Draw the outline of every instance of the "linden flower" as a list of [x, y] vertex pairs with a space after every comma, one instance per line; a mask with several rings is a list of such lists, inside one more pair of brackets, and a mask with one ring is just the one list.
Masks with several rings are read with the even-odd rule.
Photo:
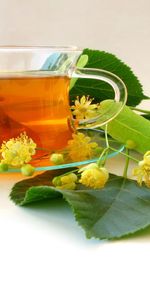
[[83, 96], [82, 96], [80, 100], [78, 96], [76, 101], [75, 99], [75, 105], [71, 106], [71, 107], [73, 110], [73, 115], [75, 115], [77, 120], [82, 119], [91, 118], [95, 116], [96, 116], [96, 108], [99, 106], [96, 104], [91, 104], [93, 100], [94, 99], [89, 99], [89, 97]]
[[52, 182], [55, 187], [59, 189], [65, 189], [74, 190], [76, 188], [77, 176], [76, 174], [72, 173], [68, 174], [62, 176], [54, 177], [53, 181]]
[[133, 171], [133, 175], [137, 177], [137, 181], [140, 186], [141, 186], [143, 181], [145, 182], [146, 186], [150, 188], [150, 151], [147, 151], [144, 155], [143, 160], [138, 163], [138, 167], [134, 168]]
[[102, 167], [97, 167], [99, 166], [95, 163], [91, 163], [93, 164], [90, 164], [86, 167], [81, 169], [79, 172], [81, 172], [81, 180], [80, 178], [79, 182], [88, 187], [96, 189], [97, 188], [103, 188], [107, 181], [108, 181], [109, 175], [109, 174], [106, 168]]
[[21, 133], [19, 137], [15, 138], [11, 138], [10, 140], [6, 141], [4, 141], [1, 147], [0, 151], [2, 159], [1, 158], [1, 163], [7, 164], [8, 165], [15, 166], [19, 167], [24, 165], [24, 164], [29, 162], [32, 158], [32, 154], [33, 156], [35, 153], [36, 145], [31, 138], [28, 137], [25, 132], [23, 133]]
[[50, 160], [50, 161], [56, 165], [63, 164], [64, 162], [64, 158], [63, 154], [59, 153], [53, 153], [52, 155], [51, 153]]
[[95, 142], [91, 142], [91, 138], [86, 136], [82, 133], [72, 134], [73, 139], [68, 141], [67, 149], [69, 157], [70, 157], [72, 161], [80, 161], [84, 160], [89, 159], [93, 156], [94, 152], [94, 151], [98, 146], [99, 145]]

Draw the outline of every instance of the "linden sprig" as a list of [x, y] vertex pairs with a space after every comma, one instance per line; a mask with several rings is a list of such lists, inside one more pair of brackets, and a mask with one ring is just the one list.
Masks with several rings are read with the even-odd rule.
[[[101, 153], [99, 158], [96, 163], [87, 165], [87, 166], [79, 170], [78, 180], [74, 181], [73, 189], [75, 189], [75, 183], [81, 183], [86, 186], [92, 188], [103, 188], [107, 182], [109, 178], [109, 172], [105, 167], [105, 163], [107, 159], [108, 154], [110, 150], [117, 151], [117, 149], [113, 148], [109, 145], [109, 141], [107, 131], [107, 124], [105, 127], [105, 138], [106, 146]], [[134, 157], [130, 155], [130, 150], [136, 148], [135, 142], [131, 140], [127, 140], [125, 147], [126, 151], [120, 153], [127, 158], [126, 159], [124, 168], [123, 173], [123, 177], [127, 177], [129, 162], [131, 160], [135, 161], [139, 165], [133, 169], [133, 176], [135, 176], [140, 186], [144, 182], [148, 188], [150, 186], [150, 151], [145, 153], [142, 161], [140, 161]], [[77, 98], [74, 106], [71, 107], [74, 109], [73, 115], [75, 115], [77, 119], [84, 118], [88, 118], [89, 116], [88, 112], [93, 110], [95, 114], [96, 107], [91, 104], [92, 101], [88, 101], [90, 100], [84, 96], [80, 98], [82, 99]], [[73, 141], [69, 141], [69, 145], [71, 145], [71, 153], [74, 154], [74, 151], [77, 150], [77, 156], [80, 151], [80, 142], [76, 144], [77, 143]], [[86, 152], [86, 148], [88, 140], [85, 139], [85, 144], [83, 148], [83, 153], [81, 150], [81, 155], [84, 155]], [[68, 182], [70, 178], [70, 185], [72, 182], [72, 176], [68, 176]], [[65, 174], [60, 177], [63, 178]], [[83, 137], [81, 137], [81, 140], [83, 140]], [[53, 183], [55, 186], [55, 181]], [[73, 158], [75, 158], [74, 156], [73, 154]]]
[[[50, 160], [53, 164], [58, 165], [66, 163], [69, 161], [74, 162], [86, 160], [93, 158], [96, 155], [100, 153], [100, 155], [96, 163], [92, 163], [78, 170], [54, 177], [52, 182], [55, 187], [62, 189], [75, 189], [78, 183], [94, 189], [103, 188], [109, 179], [109, 173], [105, 166], [105, 165], [109, 151], [117, 151], [117, 149], [113, 148], [109, 145], [109, 141], [107, 131], [107, 124], [105, 127], [105, 140], [106, 146], [103, 150], [96, 142], [93, 142], [91, 138], [80, 132], [73, 133], [72, 138], [68, 143], [65, 149], [60, 153], [54, 153], [50, 155]], [[10, 168], [19, 168], [23, 175], [28, 176], [33, 176], [35, 169], [30, 163], [34, 154], [35, 155], [37, 147], [36, 143], [31, 138], [27, 136], [26, 132], [22, 132], [18, 137], [3, 142], [0, 149], [0, 172], [6, 172]], [[140, 187], [144, 181], [146, 187], [150, 187], [150, 151], [147, 151], [144, 155], [141, 161], [130, 155], [130, 150], [136, 148], [135, 142], [127, 139], [125, 147], [126, 151], [119, 153], [126, 157], [125, 166], [123, 172], [123, 177], [127, 177], [128, 168], [130, 159], [134, 161], [139, 165], [133, 169], [133, 176], [135, 176]], [[80, 100], [78, 97], [73, 107], [72, 105], [73, 114], [77, 119], [93, 117], [98, 107], [96, 104], [91, 104], [93, 99], [89, 99], [89, 97], [82, 96]]]

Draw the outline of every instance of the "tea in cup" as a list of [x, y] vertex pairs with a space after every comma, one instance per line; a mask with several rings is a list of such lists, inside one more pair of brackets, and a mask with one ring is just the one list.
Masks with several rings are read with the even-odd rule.
[[108, 118], [107, 115], [100, 116], [95, 119], [90, 119], [89, 124], [83, 120], [78, 124], [78, 128], [85, 127], [92, 128], [104, 125], [117, 115], [124, 105], [126, 101], [126, 89], [124, 83], [115, 75], [106, 71], [97, 69], [77, 68], [76, 63], [83, 51], [75, 47], [66, 47], [62, 48], [52, 47], [0, 47], [0, 138], [0, 147], [4, 141], [8, 141], [9, 139], [18, 137], [21, 133], [25, 133], [29, 137], [36, 143], [38, 150], [33, 162], [34, 165], [44, 166], [47, 162], [47, 156], [54, 151], [60, 150], [64, 148], [71, 137], [75, 127], [70, 125], [73, 123], [69, 100], [69, 88], [71, 78], [85, 78], [102, 80], [108, 83], [113, 87], [115, 94], [115, 101], [120, 103], [118, 111], [112, 112], [112, 116]]

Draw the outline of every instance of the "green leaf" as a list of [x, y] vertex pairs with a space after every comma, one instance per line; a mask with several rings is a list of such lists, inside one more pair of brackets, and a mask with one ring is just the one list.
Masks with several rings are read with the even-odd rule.
[[[100, 239], [112, 239], [119, 238], [138, 231], [150, 225], [150, 191], [146, 186], [140, 187], [134, 181], [117, 176], [111, 175], [106, 187], [100, 190], [95, 190], [83, 188], [83, 186], [79, 186], [79, 190], [71, 191], [59, 190], [49, 186], [31, 186], [33, 180], [35, 185], [42, 184], [43, 178], [46, 183], [51, 173], [47, 172], [43, 175], [37, 176], [36, 179], [23, 181], [23, 186], [21, 183], [17, 183], [14, 187], [11, 194], [11, 199], [16, 203], [22, 205], [34, 201], [56, 199], [63, 197], [70, 205], [78, 223], [85, 231], [87, 237], [89, 238], [94, 237]], [[23, 192], [21, 188], [26, 187]]]
[[[148, 97], [143, 94], [143, 89], [141, 84], [138, 79], [133, 73], [130, 67], [128, 66], [113, 54], [98, 50], [84, 49], [83, 54], [88, 56], [88, 62], [86, 65], [87, 68], [97, 68], [106, 70], [111, 72], [119, 76], [124, 82], [127, 88], [128, 92], [128, 99], [127, 104], [130, 105], [135, 106], [140, 103], [144, 99], [148, 99]], [[97, 103], [105, 99], [114, 99], [114, 93], [110, 85], [102, 81], [85, 79], [78, 79], [74, 87], [70, 92], [71, 100], [74, 100], [78, 96], [89, 95], [95, 99]]]
[[87, 238], [95, 237], [101, 239], [114, 239], [119, 238], [124, 236], [138, 231], [145, 228], [150, 225], [150, 192], [148, 188], [144, 187], [140, 187], [132, 180], [126, 179], [122, 177], [111, 175], [110, 179], [107, 185], [104, 189], [100, 190], [85, 190], [73, 192], [69, 191], [63, 193], [65, 198], [71, 206], [73, 210], [75, 217], [77, 221], [84, 229], [86, 233]]
[[[58, 171], [47, 171], [41, 174], [31, 178], [23, 180], [15, 184], [10, 194], [10, 198], [18, 205], [24, 205], [31, 202], [41, 201], [45, 200], [49, 200], [49, 198], [56, 197], [63, 197], [60, 193], [55, 190], [54, 189], [50, 195], [49, 190], [49, 188], [52, 183], [52, 179], [56, 176], [63, 174], [66, 170], [64, 170]], [[34, 190], [33, 194], [30, 190], [29, 190], [32, 186]], [[37, 186], [41, 186], [40, 190]]]

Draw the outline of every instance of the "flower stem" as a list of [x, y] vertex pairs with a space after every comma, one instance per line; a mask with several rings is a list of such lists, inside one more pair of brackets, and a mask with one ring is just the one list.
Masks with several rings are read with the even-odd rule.
[[[103, 161], [103, 165], [104, 165], [106, 160], [109, 148], [105, 148], [102, 152], [98, 160], [97, 159], [97, 164], [99, 168], [102, 164], [102, 158], [104, 157]], [[105, 158], [104, 156], [105, 154]]]
[[106, 147], [109, 148], [109, 143], [108, 136], [107, 127], [107, 123], [105, 126], [105, 137]]
[[[127, 157], [130, 157], [128, 158], [136, 162], [139, 162], [139, 160], [126, 153], [122, 152], [120, 152], [118, 153]], [[109, 149], [113, 150], [111, 151], [116, 151], [117, 153], [118, 150], [114, 148], [110, 147]]]
[[129, 149], [126, 148], [126, 156], [127, 154], [126, 159], [124, 170], [123, 175], [124, 178], [127, 178], [127, 175], [129, 163], [130, 158], [129, 155]]

